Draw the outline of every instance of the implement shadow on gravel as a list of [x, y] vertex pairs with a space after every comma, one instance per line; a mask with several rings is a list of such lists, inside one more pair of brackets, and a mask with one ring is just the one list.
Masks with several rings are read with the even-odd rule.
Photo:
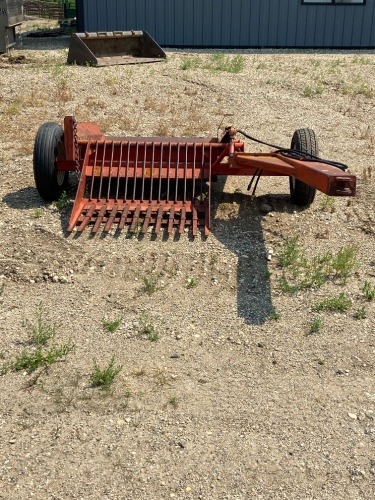
[[[237, 273], [237, 308], [238, 316], [244, 319], [247, 324], [260, 325], [267, 321], [275, 311], [272, 301], [272, 297], [267, 256], [267, 250], [264, 238], [262, 223], [263, 216], [259, 210], [259, 204], [264, 202], [264, 198], [253, 198], [249, 194], [237, 193], [231, 194], [220, 191], [220, 187], [214, 186], [212, 219], [213, 223], [212, 232], [217, 239], [224, 244], [227, 249], [238, 256]], [[284, 211], [288, 204], [288, 196], [278, 197], [267, 196], [267, 201], [271, 201], [275, 211], [277, 211], [277, 205], [282, 204]], [[230, 206], [238, 206], [238, 213], [232, 217], [222, 218], [228, 208], [230, 214]], [[291, 213], [296, 207], [290, 206]]]

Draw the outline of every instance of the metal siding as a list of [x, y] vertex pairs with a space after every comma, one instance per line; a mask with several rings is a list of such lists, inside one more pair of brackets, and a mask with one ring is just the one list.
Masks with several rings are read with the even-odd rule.
[[321, 4], [302, 5], [300, 0], [77, 0], [78, 17], [78, 26], [81, 31], [104, 31], [137, 29], [145, 29], [163, 46], [260, 47], [375, 47], [375, 30], [373, 30], [375, 11], [374, 0], [367, 0], [366, 6], [352, 5], [329, 6]]

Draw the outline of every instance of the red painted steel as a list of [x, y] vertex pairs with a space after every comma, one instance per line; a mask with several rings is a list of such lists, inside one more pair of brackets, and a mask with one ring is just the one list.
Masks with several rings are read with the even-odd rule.
[[355, 195], [356, 181], [354, 176], [326, 163], [293, 159], [276, 152], [266, 153], [244, 153], [244, 143], [235, 139], [235, 129], [229, 128], [228, 142], [221, 142], [215, 138], [108, 137], [103, 134], [97, 124], [89, 122], [76, 123], [73, 117], [66, 117], [64, 121], [64, 135], [65, 155], [58, 154], [57, 170], [80, 170], [78, 187], [68, 229], [80, 232], [90, 225], [94, 234], [102, 227], [105, 233], [128, 226], [130, 232], [139, 234], [148, 232], [152, 226], [156, 235], [160, 233], [162, 226], [170, 234], [176, 228], [181, 235], [188, 227], [195, 237], [201, 226], [207, 236], [210, 232], [211, 220], [211, 182], [217, 175], [276, 176], [291, 176], [327, 194], [335, 196], [351, 196]]

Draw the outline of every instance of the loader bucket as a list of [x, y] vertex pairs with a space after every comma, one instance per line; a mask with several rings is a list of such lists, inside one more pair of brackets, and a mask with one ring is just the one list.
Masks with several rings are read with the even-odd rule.
[[134, 64], [161, 61], [166, 58], [166, 54], [151, 36], [145, 31], [113, 31], [115, 32], [73, 33], [71, 37], [67, 62], [69, 64], [101, 66], [128, 64]]

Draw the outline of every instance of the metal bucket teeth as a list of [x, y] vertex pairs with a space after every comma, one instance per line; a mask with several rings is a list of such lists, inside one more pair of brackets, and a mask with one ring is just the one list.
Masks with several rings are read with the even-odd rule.
[[211, 170], [213, 163], [221, 161], [226, 152], [226, 145], [216, 142], [205, 142], [201, 139], [136, 139], [125, 140], [97, 140], [89, 142], [86, 150], [76, 197], [68, 229], [81, 232], [89, 225], [92, 232], [121, 230], [128, 226], [128, 232], [142, 234], [152, 231], [157, 235], [163, 229], [170, 234], [176, 229], [180, 235], [184, 233], [186, 228], [190, 229], [193, 236], [198, 234], [199, 228], [203, 228], [205, 235], [210, 233], [210, 188]]

